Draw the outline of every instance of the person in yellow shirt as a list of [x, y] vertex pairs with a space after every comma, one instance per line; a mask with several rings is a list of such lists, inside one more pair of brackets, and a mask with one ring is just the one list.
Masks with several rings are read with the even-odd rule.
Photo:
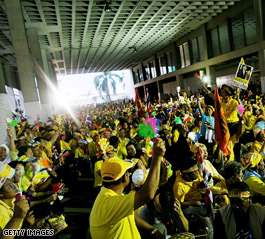
[[121, 149], [123, 155], [124, 155], [125, 158], [127, 158], [127, 153], [126, 146], [129, 142], [130, 141], [129, 138], [126, 137], [126, 132], [124, 128], [121, 128], [119, 131], [120, 150]]
[[200, 184], [203, 180], [200, 174], [198, 166], [196, 161], [192, 159], [188, 158], [185, 161], [185, 163], [181, 164], [180, 171], [179, 169], [176, 173], [176, 179], [173, 188], [174, 197], [179, 200], [180, 203], [184, 206], [194, 206], [201, 205], [201, 202], [202, 198], [200, 188], [199, 189]]
[[[4, 238], [2, 233], [4, 229], [20, 229], [29, 209], [29, 205], [28, 202], [24, 196], [20, 197], [17, 201], [16, 199], [15, 205], [14, 202], [13, 204], [14, 198], [18, 193], [18, 191], [12, 180], [8, 178], [0, 177], [1, 181], [0, 186], [0, 213], [1, 211], [0, 218], [0, 238]], [[7, 237], [10, 238], [15, 238], [13, 237]]]
[[[140, 235], [138, 231], [134, 217], [134, 211], [145, 203], [153, 198], [158, 187], [159, 181], [161, 158], [164, 156], [165, 150], [165, 146], [162, 140], [155, 141], [153, 148], [153, 157], [149, 174], [142, 188], [138, 192], [132, 191], [126, 195], [123, 194], [124, 188], [129, 184], [130, 180], [128, 170], [133, 166], [133, 162], [129, 161], [124, 161], [117, 158], [111, 158], [107, 160], [102, 164], [101, 171], [103, 182], [103, 189], [98, 195], [93, 206], [90, 216], [90, 232], [93, 239], [100, 239], [104, 238], [113, 239], [141, 239]], [[152, 227], [149, 228], [150, 238], [152, 235], [156, 236], [159, 232]]]
[[249, 187], [251, 195], [252, 195], [252, 201], [256, 203], [257, 202], [262, 204], [265, 205], [265, 184], [263, 180], [263, 178], [260, 174], [259, 175], [260, 171], [264, 170], [264, 162], [262, 157], [261, 154], [250, 152], [245, 155], [245, 156], [241, 158], [241, 160], [245, 169], [246, 169], [244, 173], [243, 180]]
[[119, 138], [116, 136], [111, 136], [109, 140], [109, 144], [113, 146], [114, 148], [114, 156], [115, 156], [121, 159], [126, 159], [127, 155], [125, 151], [123, 150], [121, 145], [120, 142]]
[[[0, 166], [0, 222], [0, 237], [2, 238], [3, 235], [2, 232], [5, 229], [20, 229], [27, 212], [29, 209], [29, 205], [26, 199], [23, 197], [17, 200], [16, 205], [14, 205], [14, 197], [20, 192], [16, 187], [12, 181], [12, 179], [15, 175], [15, 170], [5, 163], [1, 163]], [[24, 209], [21, 211], [22, 207]]]
[[[224, 115], [227, 121], [230, 134], [230, 138], [231, 137], [236, 134], [239, 126], [239, 120], [238, 115], [236, 109], [240, 102], [239, 97], [239, 95], [240, 91], [237, 91], [236, 98], [237, 99], [233, 99], [234, 94], [234, 90], [229, 86], [224, 84], [223, 86], [222, 84], [222, 89], [220, 98], [222, 107], [224, 112]], [[214, 96], [212, 92], [207, 89], [207, 88], [201, 80], [201, 84], [204, 89], [209, 96], [210, 97], [214, 100]]]
[[94, 170], [94, 175], [95, 179], [94, 182], [94, 186], [96, 194], [98, 193], [102, 185], [101, 170], [102, 165], [104, 161], [108, 159], [113, 157], [114, 155], [114, 150], [113, 146], [109, 145], [108, 144], [106, 151], [106, 153], [102, 153], [99, 158], [97, 162], [95, 163]]
[[100, 150], [100, 146], [98, 145], [99, 135], [97, 131], [96, 130], [92, 130], [90, 136], [92, 137], [92, 141], [90, 142], [88, 146], [89, 150], [89, 157], [92, 161], [93, 160], [92, 158], [96, 156], [97, 152], [101, 151]]

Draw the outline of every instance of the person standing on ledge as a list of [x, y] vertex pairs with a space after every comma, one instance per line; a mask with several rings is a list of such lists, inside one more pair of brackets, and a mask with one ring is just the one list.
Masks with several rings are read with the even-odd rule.
[[[165, 146], [163, 141], [160, 139], [154, 143], [153, 150], [153, 157], [149, 173], [145, 183], [141, 189], [137, 192], [133, 191], [126, 195], [123, 194], [124, 188], [129, 184], [130, 180], [128, 171], [133, 165], [133, 161], [124, 161], [115, 157], [107, 160], [102, 164], [101, 173], [103, 181], [103, 189], [98, 195], [93, 206], [90, 216], [90, 233], [93, 239], [100, 239], [105, 238], [112, 239], [141, 239], [140, 235], [136, 226], [134, 215], [134, 210], [135, 210], [149, 201], [153, 199], [159, 184], [160, 174], [161, 160], [165, 153]], [[150, 238], [160, 238], [160, 232], [150, 226]]]

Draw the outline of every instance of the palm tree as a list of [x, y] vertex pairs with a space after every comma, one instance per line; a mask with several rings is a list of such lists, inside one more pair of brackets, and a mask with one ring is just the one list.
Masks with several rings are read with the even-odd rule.
[[113, 94], [116, 94], [116, 82], [114, 78], [118, 78], [120, 84], [123, 80], [124, 76], [120, 76], [117, 74], [116, 74], [109, 72], [103, 72], [103, 74], [99, 75], [94, 78], [94, 83], [95, 87], [99, 92], [100, 96], [102, 96], [102, 92], [104, 92], [108, 101], [111, 101], [110, 94], [110, 87], [112, 88]]

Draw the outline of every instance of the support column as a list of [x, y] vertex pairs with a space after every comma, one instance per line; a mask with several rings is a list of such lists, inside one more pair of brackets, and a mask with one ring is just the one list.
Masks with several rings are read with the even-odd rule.
[[180, 89], [183, 90], [184, 90], [184, 82], [183, 75], [177, 75], [177, 86], [180, 86]]
[[9, 143], [7, 135], [7, 124], [6, 119], [8, 118], [12, 120], [12, 116], [11, 109], [8, 96], [5, 89], [5, 82], [2, 67], [1, 63], [0, 65], [0, 144], [8, 144]]
[[33, 68], [33, 64], [28, 44], [27, 39], [26, 31], [24, 23], [24, 19], [22, 11], [21, 0], [4, 0], [8, 20], [14, 49], [17, 65], [19, 77], [25, 105], [26, 114], [30, 123], [33, 123], [36, 118], [37, 114], [41, 115], [41, 108], [35, 82], [35, 76]]
[[[263, 0], [253, 0], [254, 9], [256, 21], [257, 36], [257, 40], [258, 42], [262, 42], [265, 38], [264, 23], [264, 9], [265, 5], [263, 2]], [[261, 85], [261, 89], [262, 93], [265, 93], [265, 50], [263, 49], [258, 52], [259, 60], [260, 78]]]
[[161, 102], [161, 98], [164, 96], [163, 91], [162, 89], [161, 91], [162, 87], [161, 84], [158, 80], [157, 82], [158, 96], [159, 101]]
[[265, 49], [261, 50], [258, 52], [259, 60], [260, 78], [261, 84], [261, 90], [264, 95], [265, 91], [265, 50], [263, 50]]
[[[34, 70], [36, 75], [39, 93], [41, 105], [42, 112], [41, 115], [42, 120], [47, 121], [49, 116], [51, 117], [52, 115], [51, 106], [50, 101], [51, 103], [51, 98], [49, 97], [51, 89], [50, 90], [45, 80], [50, 80], [51, 81], [48, 69], [44, 70], [43, 58], [42, 53], [40, 47], [38, 32], [38, 29], [37, 29], [32, 28], [27, 30], [28, 36], [28, 40], [32, 56], [34, 66]], [[44, 78], [47, 77], [46, 79]]]
[[215, 89], [217, 85], [216, 80], [216, 75], [215, 68], [212, 66], [206, 66], [206, 75], [208, 78], [207, 87], [211, 87], [213, 91], [214, 88]]

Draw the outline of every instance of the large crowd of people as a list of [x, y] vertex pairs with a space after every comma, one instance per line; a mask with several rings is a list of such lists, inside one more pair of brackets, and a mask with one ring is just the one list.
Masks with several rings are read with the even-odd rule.
[[97, 239], [110, 238], [116, 239], [159, 238], [235, 238], [239, 239], [248, 238], [260, 239], [265, 237], [265, 185], [264, 181], [265, 133], [265, 97], [258, 92], [241, 90], [225, 85], [213, 92], [201, 82], [203, 90], [193, 93], [184, 91], [160, 101], [146, 102], [138, 98], [134, 101], [127, 100], [77, 107], [72, 114], [66, 112], [51, 116], [46, 123], [39, 119], [31, 126], [26, 119], [17, 114], [7, 129], [10, 144], [0, 144], [0, 238], [15, 238], [11, 235], [4, 236], [4, 229], [54, 229], [54, 236], [68, 226], [61, 200], [64, 195], [69, 194], [78, 177], [94, 178], [94, 188], [90, 195], [95, 199], [89, 218], [87, 238]]

